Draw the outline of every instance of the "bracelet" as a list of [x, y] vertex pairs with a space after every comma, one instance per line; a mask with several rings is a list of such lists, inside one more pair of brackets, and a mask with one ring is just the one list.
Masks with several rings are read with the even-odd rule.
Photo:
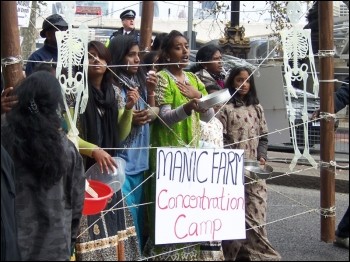
[[155, 94], [150, 95], [149, 93], [147, 96], [152, 97], [156, 96], [155, 95]]

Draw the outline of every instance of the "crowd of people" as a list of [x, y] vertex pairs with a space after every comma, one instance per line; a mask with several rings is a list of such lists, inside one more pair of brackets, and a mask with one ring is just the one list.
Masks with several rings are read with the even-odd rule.
[[[44, 46], [30, 56], [26, 69], [26, 78], [15, 87], [6, 88], [1, 96], [2, 130], [2, 216], [2, 237], [1, 254], [2, 260], [57, 260], [100, 261], [139, 260], [144, 257], [153, 260], [195, 261], [200, 260], [281, 260], [281, 256], [270, 243], [264, 226], [255, 227], [266, 224], [267, 200], [267, 188], [264, 180], [245, 184], [245, 223], [248, 230], [246, 239], [193, 243], [155, 245], [155, 200], [156, 180], [153, 174], [156, 169], [156, 148], [187, 146], [244, 149], [244, 159], [255, 160], [263, 164], [267, 161], [268, 130], [263, 108], [259, 102], [251, 70], [245, 66], [233, 67], [228, 75], [224, 74], [220, 47], [213, 45], [206, 45], [198, 51], [196, 59], [199, 63], [189, 71], [185, 70], [189, 62], [189, 42], [181, 32], [174, 30], [154, 40], [152, 52], [142, 57], [140, 51], [138, 35], [132, 24], [136, 14], [133, 10], [126, 10], [120, 16], [124, 27], [113, 34], [107, 44], [92, 40], [88, 44], [88, 70], [87, 74], [89, 97], [85, 111], [79, 114], [77, 126], [79, 131], [78, 148], [67, 136], [70, 126], [64, 106], [60, 83], [56, 78], [57, 46], [55, 35], [56, 30], [65, 30], [69, 27], [60, 15], [49, 16], [44, 22], [40, 35], [46, 38]], [[126, 179], [121, 190], [115, 192], [104, 210], [98, 215], [83, 215], [85, 172], [96, 162], [102, 171], [118, 168], [114, 160], [117, 155], [126, 161]], [[199, 108], [200, 98], [225, 88], [229, 90], [231, 97], [227, 104], [208, 109]], [[244, 175], [248, 183], [252, 178], [247, 170]], [[337, 235], [342, 236], [338, 228]]]

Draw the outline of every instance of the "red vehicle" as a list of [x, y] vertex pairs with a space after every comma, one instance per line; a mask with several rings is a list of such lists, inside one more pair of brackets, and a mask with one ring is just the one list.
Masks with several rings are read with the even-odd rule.
[[81, 15], [102, 15], [102, 12], [101, 7], [91, 6], [76, 6], [76, 12], [74, 13]]

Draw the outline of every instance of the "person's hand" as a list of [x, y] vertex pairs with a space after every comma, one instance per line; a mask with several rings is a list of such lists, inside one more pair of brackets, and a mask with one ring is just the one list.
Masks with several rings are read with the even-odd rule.
[[155, 91], [156, 87], [158, 83], [158, 78], [155, 72], [156, 71], [150, 70], [147, 74], [146, 81], [146, 85], [148, 94], [153, 94]]
[[16, 95], [12, 95], [11, 92], [13, 91], [13, 87], [7, 87], [9, 88], [5, 88], [1, 94], [1, 114], [8, 112], [18, 103], [18, 100]]
[[140, 126], [150, 122], [151, 121], [149, 111], [148, 113], [148, 109], [143, 109], [145, 110], [133, 110], [133, 114], [132, 123], [133, 125]]
[[181, 93], [185, 96], [190, 99], [197, 98], [201, 98], [201, 93], [191, 85], [186, 82], [185, 83], [177, 82], [176, 83]]
[[320, 109], [317, 109], [317, 110], [313, 112], [311, 116], [311, 120], [314, 120], [320, 117]]
[[131, 110], [133, 107], [137, 102], [140, 96], [138, 91], [136, 87], [135, 89], [132, 89], [127, 92], [127, 101], [125, 107], [127, 110]]
[[191, 100], [183, 106], [185, 111], [187, 115], [191, 115], [192, 110], [193, 110], [199, 113], [203, 113], [207, 111], [207, 109], [203, 109], [199, 107], [199, 102], [201, 101], [197, 98], [195, 98]]
[[259, 161], [260, 165], [265, 165], [266, 161], [267, 160], [262, 157], [260, 157]]
[[113, 172], [114, 173], [117, 167], [118, 167], [116, 163], [110, 154], [109, 154], [104, 150], [100, 148], [95, 148], [92, 152], [92, 156], [98, 164], [102, 173], [109, 173]]

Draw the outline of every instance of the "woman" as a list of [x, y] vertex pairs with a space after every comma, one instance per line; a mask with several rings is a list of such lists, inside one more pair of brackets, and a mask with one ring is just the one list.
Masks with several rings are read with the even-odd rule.
[[150, 128], [149, 124], [151, 120], [150, 116], [151, 110], [154, 110], [154, 98], [155, 96], [154, 91], [157, 84], [157, 79], [155, 72], [149, 71], [146, 78], [146, 73], [140, 66], [140, 60], [139, 55], [140, 51], [137, 40], [131, 36], [119, 35], [112, 39], [109, 46], [112, 56], [112, 63], [121, 67], [114, 67], [115, 79], [120, 90], [123, 99], [127, 100], [127, 94], [131, 88], [138, 91], [140, 98], [133, 107], [133, 115], [131, 132], [125, 140], [120, 143], [119, 147], [124, 149], [117, 152], [117, 156], [123, 158], [126, 162], [126, 180], [122, 188], [123, 195], [126, 195], [126, 202], [132, 214], [141, 248], [143, 245], [144, 209], [142, 205], [144, 202], [143, 184], [145, 172], [149, 167]]
[[[82, 139], [78, 136], [77, 141], [79, 152], [83, 155], [87, 157], [93, 158], [98, 164], [102, 173], [105, 172], [107, 173], [117, 167], [117, 164], [113, 160], [110, 154], [109, 154], [104, 150], [100, 148], [96, 145], [88, 142]], [[56, 76], [56, 69], [50, 64], [45, 63], [41, 63], [34, 67], [34, 72], [42, 71], [46, 71]], [[70, 127], [69, 120], [66, 112], [63, 112], [62, 125], [63, 130], [68, 134]], [[74, 105], [72, 104], [70, 108], [73, 113], [74, 111]], [[74, 100], [68, 98], [71, 103], [75, 103]], [[120, 109], [121, 113], [119, 115], [123, 115], [123, 111], [124, 110]], [[127, 132], [127, 129], [124, 130]]]
[[196, 55], [196, 60], [197, 64], [191, 68], [191, 71], [196, 74], [203, 83], [207, 86], [210, 84], [216, 84], [223, 88], [224, 86], [225, 75], [223, 71], [222, 60], [222, 54], [221, 49], [217, 46], [213, 44], [208, 44], [208, 45], [201, 47], [198, 51]]
[[[158, 84], [156, 90], [156, 105], [160, 106], [160, 111], [159, 115], [162, 120], [154, 122], [152, 127], [151, 140], [152, 147], [175, 146], [198, 146], [199, 142], [199, 133], [200, 119], [207, 121], [214, 115], [213, 109], [207, 110], [200, 110], [198, 104], [199, 100], [202, 96], [207, 95], [204, 84], [192, 73], [183, 70], [189, 62], [189, 48], [187, 39], [178, 31], [172, 30], [164, 40], [159, 55], [159, 61], [162, 65], [157, 73], [158, 77]], [[154, 243], [154, 204], [148, 210], [150, 218], [151, 234], [146, 244], [144, 254], [146, 256], [156, 256], [152, 259], [159, 260], [199, 260], [200, 246], [195, 243], [156, 245]], [[155, 202], [155, 191], [156, 181], [153, 175], [149, 180], [148, 196], [150, 202]], [[156, 150], [152, 148], [150, 156], [150, 174], [156, 170]], [[186, 248], [180, 251], [176, 249], [184, 247]]]
[[[80, 136], [85, 140], [102, 148], [108, 148], [109, 157], [111, 161], [120, 140], [124, 139], [130, 131], [132, 114], [131, 109], [138, 98], [137, 92], [130, 92], [125, 106], [125, 112], [123, 112], [124, 105], [118, 92], [117, 86], [113, 85], [111, 72], [107, 67], [111, 62], [111, 56], [109, 50], [100, 42], [96, 41], [92, 41], [88, 43], [89, 61], [88, 77], [89, 83], [89, 100], [85, 111], [78, 120], [79, 124]], [[104, 211], [97, 215], [83, 216], [81, 222], [79, 236], [76, 247], [76, 256], [77, 260], [138, 260], [140, 253], [133, 223], [122, 199], [121, 191], [117, 191], [113, 196]], [[86, 161], [86, 170], [95, 162], [89, 157]], [[107, 163], [105, 162], [105, 168], [107, 168]]]
[[22, 81], [14, 90], [15, 94], [18, 98], [18, 102], [6, 115], [6, 123], [2, 128], [2, 142], [14, 162], [16, 176], [15, 181], [16, 189], [15, 208], [18, 230], [18, 242], [22, 260], [48, 261], [57, 260], [65, 261], [69, 260], [76, 240], [84, 199], [84, 190], [85, 182], [82, 158], [73, 144], [67, 138], [61, 128], [60, 109], [63, 103], [60, 85], [56, 78], [48, 72], [36, 72]]
[[151, 69], [152, 71], [156, 70], [156, 68], [154, 64], [156, 64], [158, 59], [158, 51], [150, 51], [144, 55], [142, 59], [143, 68], [144, 68], [146, 72], [150, 71]]
[[[240, 149], [244, 149], [244, 155], [245, 159], [258, 160], [261, 165], [265, 164], [267, 157], [267, 148], [268, 142], [267, 138], [268, 130], [262, 106], [259, 103], [251, 70], [246, 67], [236, 67], [231, 70], [225, 85], [233, 96], [230, 100], [217, 115], [218, 119], [222, 122], [223, 126], [224, 142], [225, 148]], [[259, 180], [252, 183], [245, 183], [245, 215], [247, 228], [246, 239], [242, 240], [223, 240], [222, 244], [225, 260], [242, 260], [246, 261], [269, 260], [281, 260], [279, 253], [272, 246], [268, 240], [265, 226], [257, 227], [257, 226], [266, 224], [267, 198], [267, 189], [265, 180]], [[250, 176], [250, 172], [246, 172], [245, 176], [251, 181], [254, 178]]]
[[159, 51], [161, 48], [162, 43], [166, 37], [168, 33], [161, 33], [157, 34], [153, 41], [151, 48], [152, 51]]

